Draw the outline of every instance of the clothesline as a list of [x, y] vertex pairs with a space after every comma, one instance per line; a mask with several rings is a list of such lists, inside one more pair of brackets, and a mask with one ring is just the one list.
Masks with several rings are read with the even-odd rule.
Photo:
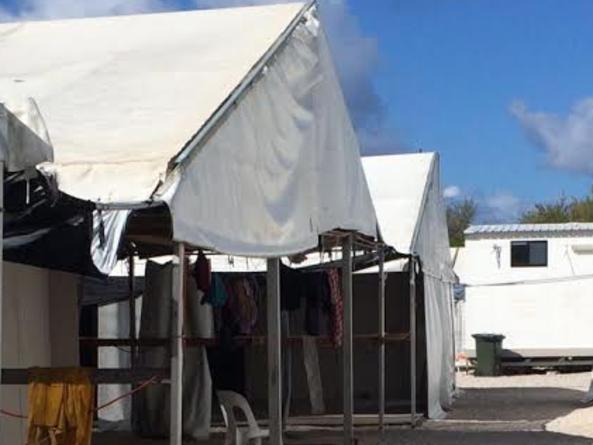
[[[143, 390], [149, 386], [158, 382], [158, 376], [153, 376], [153, 377], [143, 382], [137, 387], [119, 396], [114, 399], [103, 404], [91, 410], [93, 412], [97, 412], [106, 408], [110, 406]], [[18, 413], [14, 412], [4, 409], [0, 409], [0, 415], [20, 419], [28, 419], [28, 416]]]

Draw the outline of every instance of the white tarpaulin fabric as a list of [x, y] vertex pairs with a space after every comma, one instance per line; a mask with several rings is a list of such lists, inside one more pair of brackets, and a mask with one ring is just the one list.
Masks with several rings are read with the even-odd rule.
[[[167, 200], [172, 211], [175, 238], [205, 247], [215, 247], [220, 251], [248, 255], [255, 252], [260, 256], [302, 251], [318, 244], [318, 234], [337, 228], [356, 230], [369, 235], [377, 233], [374, 212], [360, 161], [357, 141], [350, 122], [324, 37], [316, 20], [311, 17], [297, 28], [266, 73], [253, 87], [206, 145], [182, 170]], [[244, 227], [252, 228], [248, 233]]]
[[[0, 60], [6, 61], [0, 77], [0, 102], [7, 104], [34, 98], [44, 119], [53, 149], [53, 161], [40, 163], [36, 168], [54, 177], [60, 190], [74, 197], [104, 204], [163, 200], [171, 210], [175, 239], [228, 253], [253, 256], [286, 255], [316, 246], [319, 234], [337, 228], [354, 230], [370, 236], [376, 236], [376, 219], [360, 161], [358, 145], [322, 31], [312, 9], [293, 27], [305, 7], [301, 2], [279, 5], [186, 12], [0, 25]], [[265, 55], [283, 41], [263, 71], [202, 145], [193, 150], [186, 161], [170, 172], [171, 160], [177, 156]]]
[[[428, 417], [441, 418], [445, 416], [445, 411], [451, 404], [455, 387], [453, 314], [452, 309], [452, 286], [455, 281], [450, 255], [446, 216], [440, 183], [439, 157], [434, 153], [378, 156], [362, 158], [384, 241], [401, 253], [418, 255], [424, 276], [428, 373]], [[394, 261], [385, 265], [385, 270], [402, 270], [402, 261]]]
[[3, 67], [0, 76], [0, 101], [8, 105], [34, 98], [45, 121], [54, 149], [54, 161], [42, 167], [45, 171], [56, 173], [61, 190], [75, 197], [101, 202], [142, 201], [149, 197], [165, 174], [168, 162], [191, 138], [286, 28], [301, 8], [303, 4], [286, 4], [277, 6], [127, 16], [1, 24], [0, 29], [0, 59]]

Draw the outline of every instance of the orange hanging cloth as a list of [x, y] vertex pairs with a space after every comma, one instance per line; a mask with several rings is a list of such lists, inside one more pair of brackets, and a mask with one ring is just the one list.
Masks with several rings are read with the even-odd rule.
[[30, 371], [29, 382], [29, 402], [28, 435], [27, 445], [91, 445], [94, 396], [95, 390], [91, 380], [90, 370], [81, 368], [46, 369], [35, 368]]

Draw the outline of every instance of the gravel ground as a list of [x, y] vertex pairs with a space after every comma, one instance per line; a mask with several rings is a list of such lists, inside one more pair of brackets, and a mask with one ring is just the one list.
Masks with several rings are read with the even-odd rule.
[[445, 445], [462, 444], [491, 445], [506, 444], [513, 445], [582, 444], [593, 445], [593, 407], [585, 407], [581, 401], [591, 379], [591, 373], [573, 373], [569, 374], [539, 374], [493, 377], [477, 377], [459, 373], [457, 380], [459, 396], [447, 419], [443, 421], [428, 421], [419, 429], [414, 431], [404, 430], [391, 433], [387, 443], [400, 444], [428, 445], [437, 444]]
[[[442, 421], [428, 421], [412, 431], [409, 427], [390, 429], [383, 438], [371, 430], [357, 430], [358, 445], [593, 445], [593, 406], [584, 406], [581, 400], [590, 383], [591, 373], [520, 375], [489, 378], [458, 374], [459, 395], [447, 419]], [[288, 434], [285, 444], [304, 444], [327, 445], [341, 444], [341, 434], [336, 432], [312, 432], [305, 434]], [[93, 445], [160, 445], [167, 442], [142, 441], [129, 436], [113, 435], [102, 435], [93, 439]], [[208, 443], [222, 443], [222, 436]]]

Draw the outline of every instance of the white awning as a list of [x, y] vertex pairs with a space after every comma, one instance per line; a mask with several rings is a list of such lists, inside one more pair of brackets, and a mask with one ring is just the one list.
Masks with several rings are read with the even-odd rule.
[[[32, 101], [42, 117], [52, 151], [36, 168], [55, 178], [61, 191], [76, 198], [107, 204], [165, 201], [171, 209], [175, 240], [240, 255], [260, 256], [285, 255], [316, 246], [319, 234], [337, 228], [357, 231], [373, 237], [376, 233], [376, 219], [360, 161], [358, 145], [321, 28], [312, 10], [306, 11], [302, 2], [282, 5], [0, 25], [0, 60], [4, 60], [0, 81], [0, 100], [10, 112]], [[264, 68], [246, 85], [258, 63], [269, 56]], [[193, 137], [210, 124], [214, 130], [196, 142]], [[228, 109], [228, 98], [239, 90], [244, 91]], [[177, 157], [185, 147], [183, 163]]]

